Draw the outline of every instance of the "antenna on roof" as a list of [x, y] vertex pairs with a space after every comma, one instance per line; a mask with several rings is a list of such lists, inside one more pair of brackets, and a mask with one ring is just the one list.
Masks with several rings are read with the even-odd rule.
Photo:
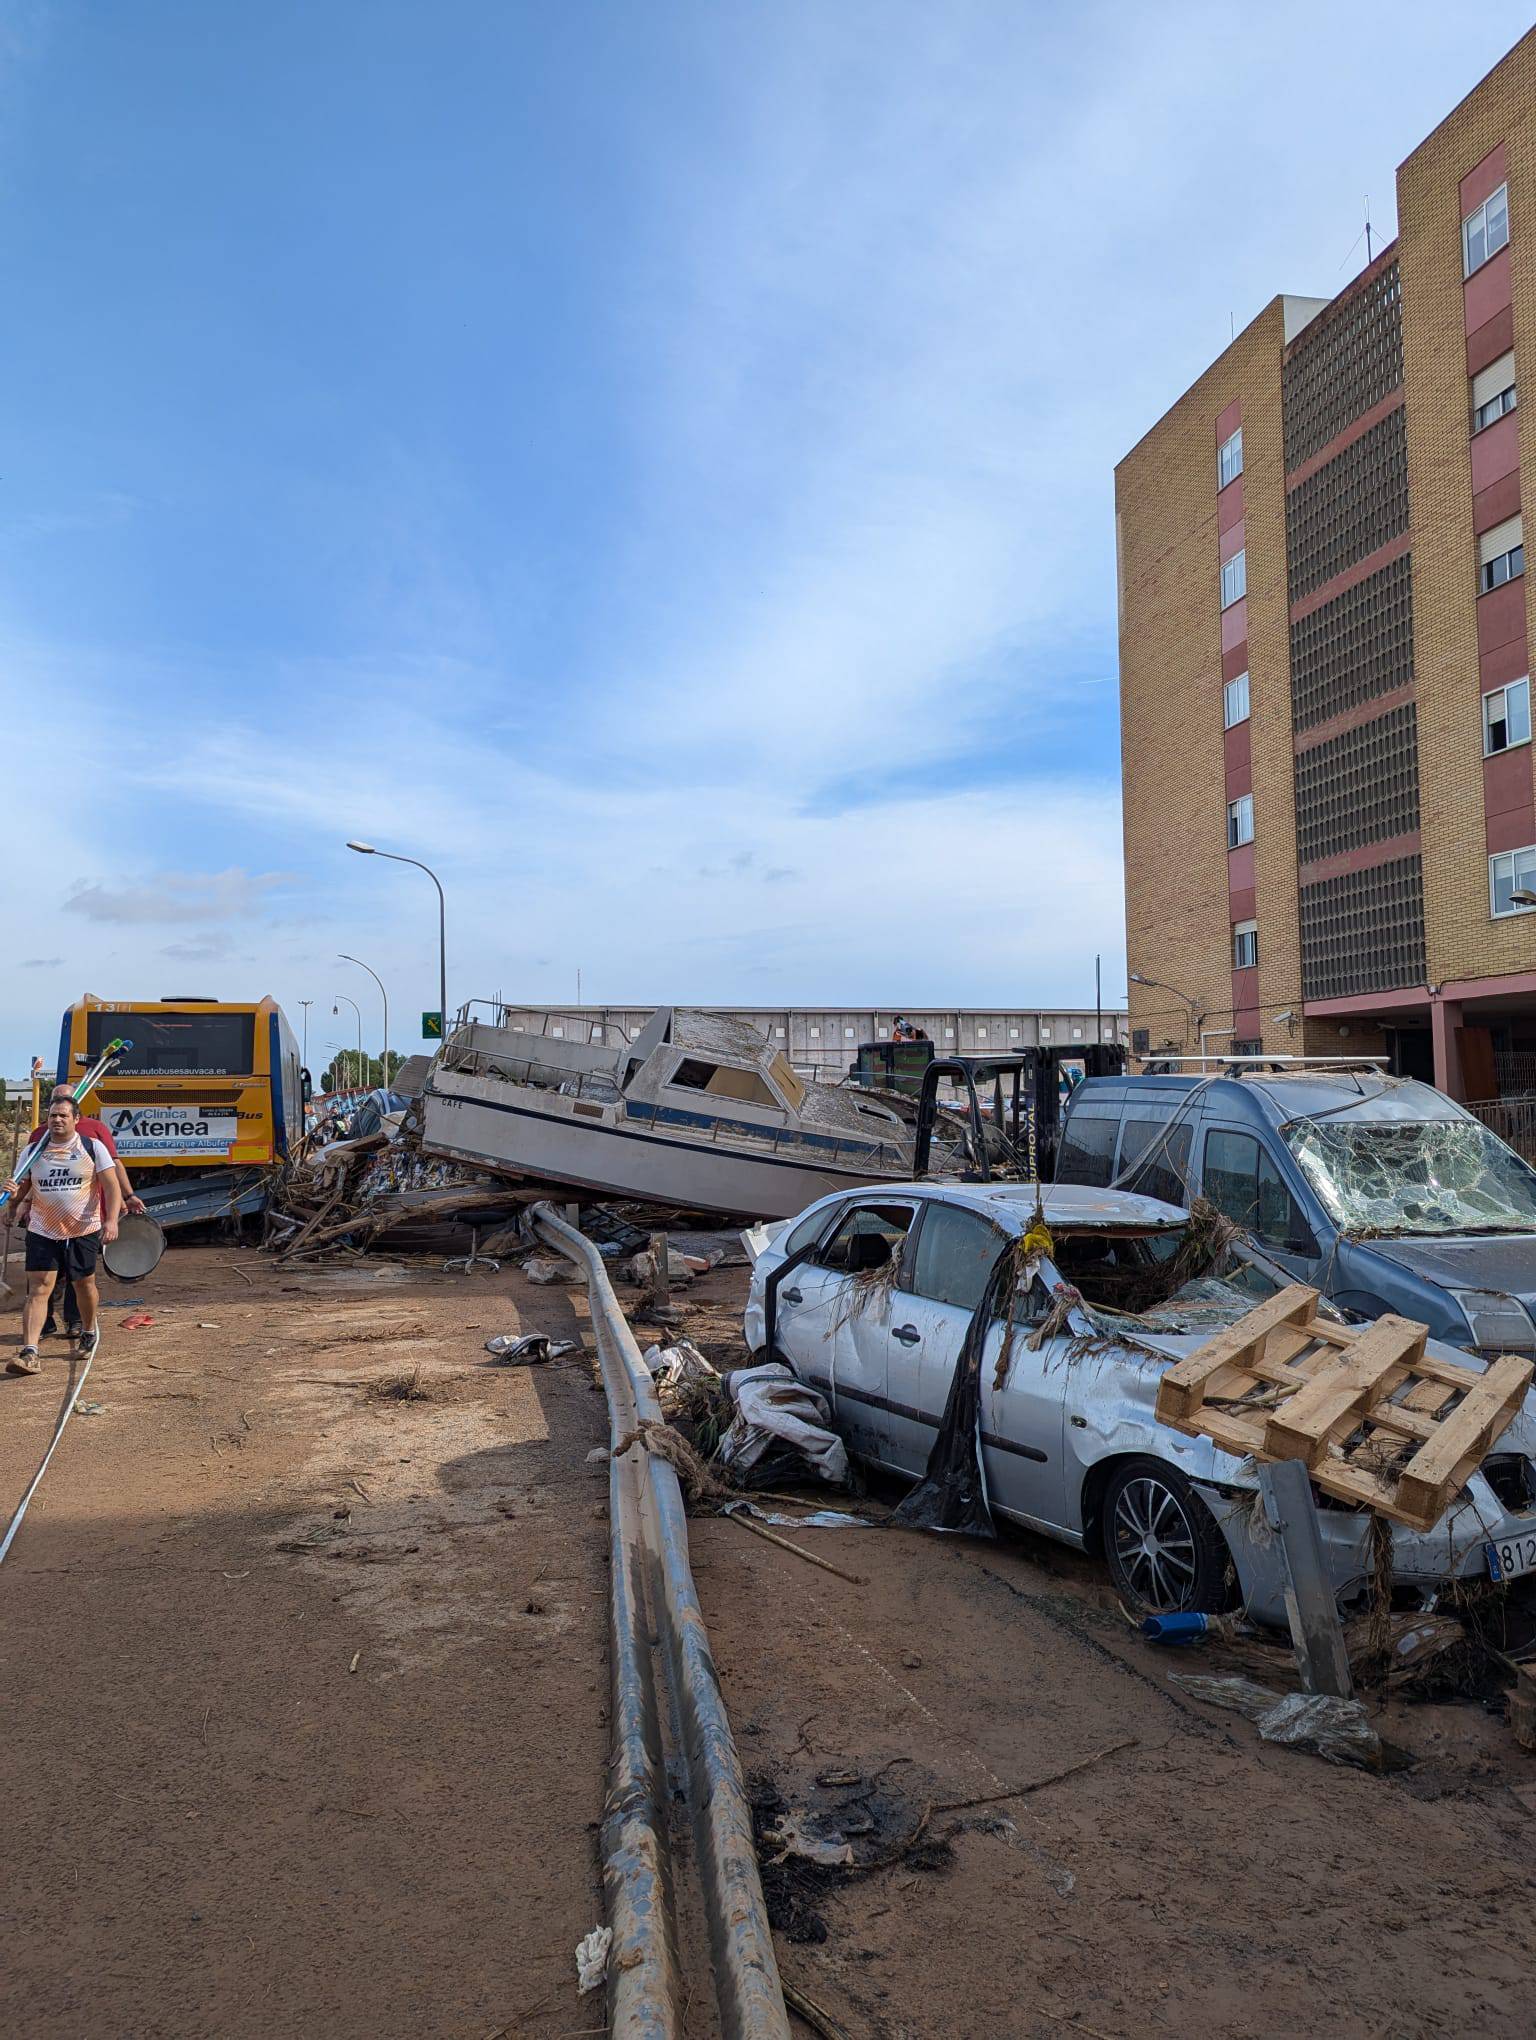
[[1364, 205], [1365, 221], [1364, 230], [1367, 253], [1367, 267], [1369, 267], [1372, 259], [1372, 228], [1370, 216], [1370, 202], [1368, 192], [1364, 197]]

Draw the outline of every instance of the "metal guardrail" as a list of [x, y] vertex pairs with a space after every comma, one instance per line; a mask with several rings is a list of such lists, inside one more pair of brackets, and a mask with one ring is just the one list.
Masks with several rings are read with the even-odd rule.
[[1468, 1101], [1468, 1109], [1528, 1162], [1536, 1166], [1536, 1094], [1483, 1101]]
[[[721, 2031], [728, 2040], [789, 2040], [790, 2031], [753, 1843], [751, 1811], [689, 1563], [686, 1517], [676, 1473], [667, 1460], [634, 1447], [610, 1458], [609, 1488], [614, 1746], [602, 1825], [604, 1877], [613, 1942], [608, 1965], [611, 2032], [667, 2040], [681, 2032], [684, 2008], [673, 1915], [677, 1889], [668, 1844], [664, 1708], [690, 1809]], [[530, 1213], [541, 1238], [585, 1270], [590, 1313], [608, 1405], [612, 1447], [632, 1439], [642, 1422], [664, 1422], [654, 1386], [593, 1244], [541, 1202]], [[665, 1655], [665, 1676], [658, 1680], [652, 1637]]]

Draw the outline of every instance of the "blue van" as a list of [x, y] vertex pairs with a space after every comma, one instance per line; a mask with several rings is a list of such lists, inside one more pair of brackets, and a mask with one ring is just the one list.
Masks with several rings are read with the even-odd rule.
[[1056, 1180], [1126, 1189], [1184, 1204], [1201, 1195], [1250, 1233], [1293, 1279], [1318, 1288], [1345, 1310], [1371, 1319], [1390, 1310], [1426, 1324], [1432, 1335], [1485, 1355], [1536, 1352], [1536, 1172], [1476, 1118], [1433, 1087], [1366, 1066], [1264, 1066], [1204, 1076], [1170, 1075], [1087, 1079], [1072, 1093], [1062, 1130]]

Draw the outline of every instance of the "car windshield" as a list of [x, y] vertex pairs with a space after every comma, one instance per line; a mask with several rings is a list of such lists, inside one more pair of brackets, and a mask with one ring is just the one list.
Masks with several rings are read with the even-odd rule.
[[1444, 1235], [1471, 1232], [1536, 1232], [1536, 1173], [1477, 1119], [1371, 1120], [1320, 1118], [1295, 1120], [1284, 1128], [1285, 1139], [1325, 1209], [1343, 1231], [1358, 1234]]

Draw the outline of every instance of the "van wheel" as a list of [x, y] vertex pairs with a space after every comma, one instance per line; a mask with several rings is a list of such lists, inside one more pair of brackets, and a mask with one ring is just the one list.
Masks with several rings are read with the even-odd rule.
[[1124, 1461], [1110, 1476], [1102, 1503], [1103, 1545], [1112, 1580], [1122, 1600], [1137, 1614], [1167, 1614], [1184, 1611], [1217, 1613], [1231, 1605], [1235, 1570], [1223, 1534], [1183, 1473], [1152, 1457]]

